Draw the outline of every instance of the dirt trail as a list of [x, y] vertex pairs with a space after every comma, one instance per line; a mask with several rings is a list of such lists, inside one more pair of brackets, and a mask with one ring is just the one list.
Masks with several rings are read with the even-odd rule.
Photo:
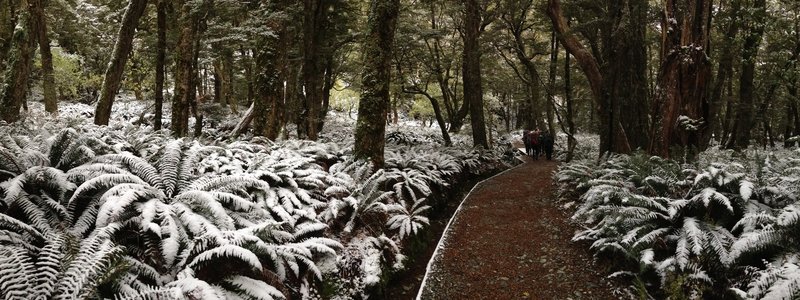
[[556, 162], [539, 160], [533, 161], [526, 157], [527, 162], [478, 185], [465, 200], [444, 236], [443, 248], [438, 250], [432, 262], [420, 295], [421, 299], [613, 299], [620, 298], [612, 294], [612, 284], [607, 281], [598, 266], [593, 263], [587, 245], [572, 243], [571, 238], [577, 228], [569, 222], [568, 212], [560, 210], [555, 202], [552, 174], [558, 166]]

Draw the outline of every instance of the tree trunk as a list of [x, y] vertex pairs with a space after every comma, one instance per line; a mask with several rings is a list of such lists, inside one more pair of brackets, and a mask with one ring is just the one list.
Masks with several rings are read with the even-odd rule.
[[384, 163], [385, 126], [390, 103], [389, 87], [391, 80], [391, 64], [394, 39], [400, 4], [400, 0], [371, 0], [366, 36], [363, 46], [364, 70], [362, 74], [362, 91], [358, 111], [358, 117], [355, 134], [354, 157], [360, 159], [370, 160], [376, 168], [382, 168]]
[[601, 69], [605, 88], [609, 94], [606, 103], [611, 106], [605, 111], [610, 111], [610, 119], [608, 124], [615, 133], [614, 143], [624, 143], [627, 150], [646, 149], [648, 145], [648, 98], [647, 61], [645, 33], [647, 24], [641, 20], [647, 20], [647, 12], [648, 4], [647, 0], [627, 0], [625, 1], [608, 1], [610, 25], [602, 30], [603, 46], [603, 63]]
[[[720, 114], [722, 105], [722, 96], [725, 84], [728, 82], [733, 71], [733, 55], [735, 43], [725, 43], [721, 48], [720, 59], [716, 78], [713, 85], [709, 101], [713, 116], [717, 116]], [[741, 0], [733, 0], [731, 4], [731, 8], [729, 12], [729, 24], [728, 22], [725, 36], [732, 40], [734, 40], [738, 34], [740, 21], [739, 20], [740, 6]], [[709, 122], [712, 127], [706, 133], [711, 134], [718, 130], [717, 121]], [[728, 129], [728, 125], [723, 125], [723, 135], [717, 138], [723, 139]], [[726, 114], [731, 114], [731, 105], [729, 100], [728, 102]], [[708, 141], [712, 138], [707, 137]]]
[[[193, 79], [191, 82], [189, 95], [190, 111], [195, 120], [193, 135], [194, 137], [198, 137], [202, 134], [203, 122], [203, 117], [198, 107], [200, 101], [204, 101], [205, 95], [203, 90], [204, 88], [201, 84], [205, 76], [202, 79], [199, 64], [199, 59], [200, 39], [196, 37], [193, 42], [192, 67], [193, 75]], [[203, 34], [198, 31], [197, 36]]]
[[600, 126], [599, 130], [600, 138], [600, 154], [607, 152], [630, 153], [631, 149], [628, 139], [619, 119], [614, 119], [614, 109], [611, 102], [610, 93], [606, 86], [607, 82], [604, 78], [597, 60], [593, 54], [582, 45], [572, 31], [563, 15], [559, 0], [549, 0], [547, 11], [555, 29], [558, 33], [559, 40], [565, 48], [575, 59], [588, 80], [592, 94], [594, 111], [598, 116]]
[[305, 126], [307, 135], [309, 139], [314, 140], [318, 139], [318, 130], [323, 116], [321, 114], [322, 110], [324, 77], [322, 38], [325, 31], [324, 25], [326, 16], [327, 8], [323, 0], [303, 0], [304, 15], [303, 26], [303, 54], [302, 77], [302, 84], [305, 93], [304, 102], [304, 114], [301, 114], [301, 118], [304, 124], [297, 126]]
[[553, 30], [551, 37], [551, 52], [549, 73], [548, 80], [548, 86], [546, 106], [546, 114], [548, 129], [551, 134], [555, 135], [554, 115], [555, 97], [553, 93], [556, 89], [555, 85], [556, 79], [556, 74], [558, 67], [558, 42], [556, 32]]
[[32, 15], [30, 11], [36, 3], [36, 1], [30, 3], [26, 0], [21, 0], [19, 4], [20, 9], [20, 13], [17, 19], [17, 25], [14, 30], [10, 43], [11, 48], [8, 54], [8, 59], [2, 85], [0, 85], [0, 116], [5, 122], [12, 123], [20, 119], [20, 109], [26, 100], [26, 96], [28, 91], [28, 83], [32, 67], [34, 50], [33, 46], [36, 39], [35, 31], [38, 26], [36, 18]]
[[796, 40], [796, 44], [790, 58], [790, 69], [793, 73], [792, 80], [788, 83], [787, 88], [789, 96], [787, 100], [788, 106], [787, 111], [793, 116], [787, 122], [787, 127], [784, 139], [788, 140], [784, 143], [789, 147], [798, 143], [795, 141], [789, 142], [788, 139], [794, 136], [800, 136], [800, 116], [797, 103], [799, 99], [798, 96], [798, 66], [797, 62], [800, 57], [800, 20], [795, 24]]
[[38, 28], [36, 33], [38, 38], [42, 67], [42, 82], [44, 97], [45, 111], [52, 114], [56, 114], [58, 111], [54, 77], [53, 70], [53, 61], [48, 33], [46, 18], [44, 13], [45, 5], [42, 0], [30, 0], [31, 3], [35, 3], [33, 11], [33, 17], [37, 19]]
[[566, 109], [566, 120], [568, 131], [568, 143], [566, 161], [569, 162], [574, 158], [574, 152], [577, 145], [577, 141], [574, 136], [576, 132], [576, 127], [574, 121], [574, 113], [572, 93], [570, 58], [570, 54], [565, 48], [564, 82]]
[[765, 6], [767, 0], [754, 0], [753, 6], [750, 10], [753, 14], [752, 18], [746, 25], [746, 34], [742, 51], [742, 64], [740, 76], [739, 93], [740, 98], [738, 104], [735, 124], [736, 124], [733, 147], [735, 149], [745, 149], [749, 146], [751, 137], [751, 132], [754, 127], [754, 82], [756, 61], [764, 30], [766, 14]]
[[172, 99], [172, 107], [171, 126], [172, 134], [177, 137], [182, 137], [188, 135], [188, 123], [190, 107], [194, 96], [194, 92], [192, 87], [195, 75], [194, 64], [194, 41], [197, 37], [198, 26], [196, 18], [191, 15], [191, 6], [183, 0], [179, 0], [177, 6], [179, 10], [178, 25], [179, 34], [175, 58], [176, 62], [174, 80], [174, 93]]
[[114, 99], [118, 92], [124, 69], [130, 53], [133, 47], [133, 38], [140, 19], [146, 9], [147, 0], [130, 0], [129, 4], [124, 15], [117, 38], [108, 66], [105, 73], [105, 77], [101, 89], [100, 98], [96, 108], [94, 124], [98, 125], [108, 125]]
[[236, 137], [243, 133], [248, 127], [254, 118], [254, 107], [255, 103], [253, 103], [245, 113], [244, 115], [240, 121], [232, 131], [231, 135], [232, 137]]
[[163, 90], [164, 90], [166, 55], [166, 9], [167, 3], [164, 2], [167, 0], [159, 0], [157, 4], [157, 31], [156, 54], [155, 87], [154, 91], [155, 105], [154, 128], [156, 130], [162, 130], [163, 109], [164, 95]]
[[[273, 140], [277, 138], [280, 131], [281, 111], [283, 107], [284, 87], [280, 75], [286, 73], [283, 58], [285, 50], [282, 46], [287, 35], [286, 28], [289, 21], [286, 16], [272, 16], [267, 23], [267, 28], [275, 34], [261, 37], [257, 46], [256, 64], [260, 69], [256, 75], [256, 97], [254, 101], [254, 121], [253, 128], [254, 134]], [[268, 5], [271, 12], [285, 12], [289, 4], [283, 1], [271, 1]]]
[[469, 103], [470, 119], [472, 127], [472, 131], [473, 143], [475, 147], [480, 146], [487, 149], [489, 148], [486, 132], [483, 109], [483, 100], [482, 81], [480, 62], [481, 51], [479, 42], [481, 21], [481, 7], [477, 0], [465, 0], [465, 7], [464, 33], [463, 68], [464, 101]]
[[0, 0], [0, 72], [5, 72], [6, 68], [6, 56], [11, 46], [11, 42], [14, 31], [15, 21], [15, 6], [12, 0]]
[[664, 157], [670, 157], [671, 146], [680, 146], [692, 156], [708, 145], [706, 130], [710, 129], [709, 123], [714, 119], [710, 106], [706, 85], [711, 74], [711, 68], [708, 56], [710, 36], [711, 0], [699, 0], [685, 1], [667, 0], [665, 8], [666, 15], [662, 27], [662, 54], [664, 58], [659, 75], [657, 93], [653, 109], [654, 123], [651, 136], [650, 153]]
[[[451, 146], [452, 142], [450, 137], [446, 126], [446, 122], [443, 114], [438, 100], [429, 93], [421, 88], [413, 89], [408, 89], [404, 88], [404, 92], [412, 94], [417, 94], [425, 96], [430, 102], [432, 106], [437, 123], [440, 128], [444, 142], [444, 146]], [[424, 124], [424, 118], [423, 120], [423, 126]]]
[[253, 73], [253, 66], [251, 61], [252, 59], [251, 55], [251, 51], [246, 49], [242, 47], [240, 50], [240, 54], [242, 58], [244, 66], [244, 71], [247, 90], [246, 92], [247, 102], [248, 105], [252, 104], [255, 96], [254, 86], [253, 84], [255, 80]]
[[326, 63], [324, 81], [323, 85], [322, 100], [322, 108], [320, 120], [318, 127], [317, 132], [321, 132], [324, 126], [325, 120], [329, 110], [330, 104], [330, 93], [334, 86], [335, 81], [333, 66], [333, 55], [327, 54], [325, 59]]

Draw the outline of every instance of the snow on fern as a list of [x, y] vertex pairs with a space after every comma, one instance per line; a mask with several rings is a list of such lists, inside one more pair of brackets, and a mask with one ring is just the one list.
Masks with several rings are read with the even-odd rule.
[[[562, 198], [581, 197], [573, 218], [589, 226], [575, 235], [575, 240], [589, 240], [594, 251], [625, 261], [625, 265], [637, 267], [617, 271], [613, 275], [628, 274], [655, 287], [651, 292], [662, 297], [696, 297], [719, 298], [734, 295], [746, 299], [795, 299], [800, 293], [796, 263], [800, 248], [795, 235], [800, 229], [800, 211], [793, 202], [797, 198], [798, 152], [783, 150], [777, 153], [767, 153], [749, 149], [744, 156], [713, 149], [703, 152], [693, 164], [681, 164], [641, 155], [626, 156], [616, 155], [600, 160], [585, 160], [563, 165], [555, 175]], [[763, 259], [770, 261], [765, 269]]]
[[[1, 294], [24, 297], [101, 297], [125, 299], [224, 298], [285, 299], [315, 294], [320, 281], [340, 280], [356, 282], [353, 289], [342, 288], [333, 298], [347, 299], [364, 294], [369, 287], [383, 280], [387, 270], [399, 270], [405, 265], [404, 249], [412, 238], [427, 229], [431, 200], [441, 196], [465, 172], [477, 174], [502, 166], [496, 152], [472, 150], [465, 147], [440, 148], [437, 132], [421, 134], [401, 129], [387, 148], [387, 168], [380, 170], [350, 158], [351, 137], [338, 138], [333, 132], [344, 132], [334, 120], [323, 134], [323, 142], [289, 140], [276, 142], [250, 136], [228, 143], [219, 130], [193, 140], [169, 138], [168, 133], [113, 120], [110, 127], [93, 126], [81, 118], [51, 118], [36, 115], [6, 128], [0, 136], [0, 270]], [[143, 109], [138, 102], [122, 102], [114, 112], [132, 118]], [[61, 108], [76, 115], [93, 112], [93, 108], [67, 103]]]

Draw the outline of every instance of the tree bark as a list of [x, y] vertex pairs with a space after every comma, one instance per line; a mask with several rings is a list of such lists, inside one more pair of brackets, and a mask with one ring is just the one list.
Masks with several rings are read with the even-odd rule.
[[[711, 0], [696, 0], [688, 1], [666, 0], [662, 37], [662, 54], [664, 58], [659, 75], [657, 93], [653, 108], [654, 124], [651, 135], [650, 153], [658, 156], [670, 157], [671, 146], [680, 146], [692, 156], [708, 144], [706, 131], [710, 128], [709, 124], [714, 118], [711, 110], [706, 86], [711, 73], [708, 51], [710, 42]], [[679, 118], [683, 119], [682, 124], [679, 123]]]
[[612, 107], [611, 91], [606, 88], [607, 81], [604, 77], [596, 57], [590, 51], [585, 48], [573, 33], [563, 15], [559, 0], [548, 0], [547, 13], [551, 20], [554, 28], [558, 33], [559, 40], [565, 48], [575, 59], [588, 80], [592, 93], [594, 111], [598, 116], [600, 127], [600, 155], [607, 152], [626, 153], [631, 153], [631, 147], [624, 129], [619, 119], [614, 119], [614, 107]]
[[156, 130], [162, 130], [163, 109], [164, 95], [163, 91], [164, 89], [166, 56], [166, 5], [165, 0], [158, 0], [157, 5], [157, 30], [156, 55], [155, 86], [154, 91], [155, 105], [154, 128]]
[[[286, 68], [283, 58], [286, 50], [282, 45], [287, 35], [286, 28], [289, 21], [285, 16], [271, 16], [266, 25], [274, 34], [262, 37], [257, 45], [256, 64], [261, 70], [256, 73], [256, 97], [254, 101], [254, 121], [253, 128], [254, 134], [273, 140], [277, 138], [280, 131], [281, 115], [284, 104], [283, 99], [284, 92], [281, 74], [285, 74]], [[285, 12], [288, 6], [285, 0], [269, 2], [269, 10], [275, 12]]]
[[314, 140], [318, 139], [318, 131], [321, 120], [324, 116], [321, 115], [323, 98], [324, 70], [322, 53], [324, 50], [322, 47], [322, 39], [325, 32], [323, 26], [325, 22], [327, 8], [323, 0], [303, 0], [304, 13], [303, 28], [303, 54], [302, 77], [302, 85], [305, 96], [303, 100], [304, 112], [301, 116], [303, 123], [297, 125], [306, 127], [306, 134], [309, 139]]
[[194, 64], [194, 41], [196, 38], [198, 29], [196, 17], [192, 17], [191, 6], [183, 0], [178, 0], [177, 7], [179, 11], [177, 19], [179, 34], [175, 57], [176, 61], [174, 80], [174, 90], [172, 100], [172, 107], [171, 126], [172, 134], [177, 137], [185, 137], [188, 133], [188, 121], [190, 108], [194, 95], [192, 87], [195, 75]]
[[479, 40], [481, 31], [481, 7], [477, 0], [465, 0], [465, 7], [463, 63], [464, 101], [469, 103], [470, 119], [472, 127], [472, 131], [473, 143], [475, 147], [489, 148], [486, 132], [483, 109], [483, 97], [480, 59], [481, 53]]
[[9, 123], [16, 122], [20, 117], [20, 110], [26, 100], [26, 96], [28, 91], [28, 83], [32, 67], [34, 50], [33, 47], [36, 40], [36, 36], [35, 32], [38, 26], [36, 18], [32, 15], [31, 11], [36, 2], [30, 2], [26, 0], [21, 0], [18, 20], [10, 42], [10, 49], [8, 55], [8, 59], [0, 92], [0, 116], [5, 121]]
[[[733, 71], [733, 61], [734, 43], [726, 43], [721, 46], [721, 51], [717, 74], [711, 92], [709, 102], [711, 105], [712, 115], [719, 116], [722, 106], [722, 96], [725, 84], [728, 82]], [[730, 19], [726, 31], [725, 36], [733, 40], [738, 34], [740, 22], [739, 17], [741, 2], [740, 0], [733, 0], [731, 3], [731, 8], [728, 13]], [[714, 121], [709, 123], [711, 127], [706, 134], [713, 134], [718, 128], [718, 122]], [[729, 100], [725, 114], [732, 114], [732, 107]], [[728, 127], [726, 124], [722, 126], [723, 134], [719, 138], [723, 138], [727, 133]], [[722, 119], [720, 123], [725, 122], [726, 119]], [[710, 142], [711, 137], [707, 137]]]
[[574, 136], [576, 132], [576, 128], [574, 120], [574, 108], [572, 94], [570, 56], [570, 54], [565, 48], [564, 83], [564, 88], [566, 107], [566, 120], [568, 131], [568, 143], [566, 161], [569, 162], [574, 158], [574, 152], [577, 145], [577, 141]]
[[366, 36], [363, 46], [364, 68], [362, 75], [362, 93], [359, 101], [358, 116], [355, 134], [354, 157], [371, 161], [375, 167], [382, 168], [384, 164], [385, 126], [390, 103], [389, 87], [391, 80], [391, 64], [394, 39], [400, 4], [400, 0], [371, 0], [370, 5]]
[[15, 7], [12, 0], [0, 0], [0, 58], [0, 71], [3, 72], [6, 70], [6, 56], [11, 46], [11, 42], [14, 31], [15, 21]]
[[629, 150], [642, 149], [647, 149], [648, 143], [648, 93], [646, 41], [645, 39], [646, 23], [648, 4], [648, 0], [628, 0], [624, 1], [608, 1], [609, 25], [601, 30], [603, 62], [601, 66], [604, 87], [609, 94], [605, 104], [611, 106], [606, 110], [611, 112], [609, 125], [615, 133], [625, 132], [614, 138], [615, 143], [624, 142]]
[[39, 50], [41, 58], [42, 70], [42, 82], [45, 107], [45, 111], [52, 114], [58, 113], [57, 100], [53, 70], [53, 61], [45, 13], [44, 15], [45, 3], [43, 0], [29, 0], [33, 5], [33, 17], [37, 19], [38, 27], [36, 31], [39, 44]]
[[754, 95], [754, 83], [756, 60], [764, 31], [766, 14], [765, 6], [766, 0], [754, 0], [753, 7], [749, 10], [753, 13], [752, 17], [746, 25], [746, 34], [742, 51], [742, 64], [740, 76], [739, 93], [740, 98], [736, 116], [734, 136], [732, 148], [741, 150], [745, 149], [749, 146], [751, 137], [751, 132], [754, 127]]
[[558, 67], [558, 43], [556, 31], [553, 31], [551, 37], [551, 52], [549, 73], [548, 80], [548, 88], [546, 100], [546, 114], [548, 129], [551, 134], [555, 135], [556, 131], [554, 125], [555, 121], [554, 112], [555, 101], [553, 93], [556, 89], [555, 85], [556, 79], [556, 74]]
[[244, 133], [254, 118], [254, 107], [255, 103], [252, 103], [242, 118], [237, 124], [235, 128], [232, 131], [231, 136], [236, 137]]
[[118, 92], [124, 69], [130, 53], [133, 47], [133, 38], [140, 19], [146, 9], [147, 0], [130, 0], [129, 4], [124, 15], [113, 51], [105, 75], [101, 90], [99, 101], [96, 108], [94, 123], [97, 125], [108, 125], [114, 99]]
[[796, 45], [792, 52], [790, 59], [790, 70], [793, 70], [792, 80], [787, 84], [787, 88], [789, 96], [787, 100], [787, 115], [791, 115], [791, 118], [788, 118], [786, 128], [786, 132], [784, 138], [786, 147], [790, 147], [798, 143], [795, 141], [788, 141], [793, 136], [800, 136], [800, 114], [797, 103], [799, 99], [798, 96], [798, 66], [797, 62], [800, 57], [800, 21], [796, 21], [795, 25], [796, 41]]
[[333, 57], [332, 53], [327, 53], [325, 60], [325, 73], [322, 92], [322, 108], [320, 121], [318, 125], [317, 132], [321, 132], [324, 126], [325, 122], [325, 117], [328, 113], [330, 105], [330, 93], [334, 86], [335, 82], [335, 77], [333, 74], [334, 71], [333, 66]]

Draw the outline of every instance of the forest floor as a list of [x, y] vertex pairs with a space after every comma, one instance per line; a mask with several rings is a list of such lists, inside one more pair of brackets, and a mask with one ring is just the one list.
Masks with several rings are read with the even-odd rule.
[[577, 228], [569, 219], [570, 212], [559, 207], [556, 199], [552, 176], [557, 167], [557, 162], [542, 160], [535, 161], [525, 156], [525, 163], [478, 184], [467, 197], [444, 234], [442, 246], [435, 255], [422, 288], [421, 299], [617, 299], [622, 297], [613, 291], [621, 291], [615, 284], [604, 277], [604, 266], [599, 266], [593, 261], [587, 245], [570, 241]]

